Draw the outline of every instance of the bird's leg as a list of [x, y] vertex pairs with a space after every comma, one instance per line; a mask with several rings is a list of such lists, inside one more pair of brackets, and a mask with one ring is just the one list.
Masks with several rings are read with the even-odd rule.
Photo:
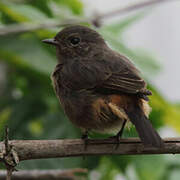
[[115, 148], [116, 150], [118, 148], [120, 141], [121, 136], [122, 136], [125, 125], [127, 121], [128, 120], [124, 120], [122, 126], [120, 130], [117, 134], [117, 135], [110, 137], [111, 138], [116, 139], [117, 144]]
[[118, 139], [120, 139], [123, 133], [124, 128], [126, 123], [126, 120], [124, 120], [122, 126], [120, 130], [117, 134], [118, 135], [116, 135]]
[[88, 130], [85, 130], [82, 135], [81, 139], [84, 140], [84, 150], [88, 149], [87, 148], [88, 142]]
[[81, 139], [86, 140], [84, 139], [88, 139], [88, 131], [86, 129], [85, 132], [84, 131], [81, 137]]

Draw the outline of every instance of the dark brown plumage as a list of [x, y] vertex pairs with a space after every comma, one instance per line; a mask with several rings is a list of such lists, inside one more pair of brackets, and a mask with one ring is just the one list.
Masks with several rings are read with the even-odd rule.
[[46, 43], [52, 44], [56, 46], [58, 63], [52, 76], [54, 86], [56, 93], [60, 100], [61, 104], [70, 120], [77, 126], [81, 128], [85, 132], [89, 131], [106, 132], [117, 130], [121, 130], [118, 134], [120, 137], [123, 129], [121, 129], [123, 122], [130, 121], [134, 124], [139, 135], [144, 145], [151, 145], [157, 147], [163, 146], [163, 142], [160, 137], [154, 129], [148, 119], [148, 115], [150, 111], [147, 95], [151, 95], [150, 91], [146, 89], [146, 83], [139, 75], [139, 73], [135, 66], [124, 56], [110, 49], [106, 44], [103, 38], [95, 31], [87, 27], [76, 25], [78, 26], [71, 26], [64, 29], [57, 34], [54, 39], [43, 41]]

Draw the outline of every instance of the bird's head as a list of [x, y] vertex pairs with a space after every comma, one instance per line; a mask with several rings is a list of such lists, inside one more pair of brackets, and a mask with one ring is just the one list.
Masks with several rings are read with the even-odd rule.
[[52, 39], [46, 39], [42, 41], [45, 43], [47, 43], [56, 46], [57, 52], [58, 57], [65, 58], [83, 57], [89, 55], [87, 56], [93, 55], [93, 53], [97, 52], [97, 49], [103, 48], [104, 45], [105, 47], [105, 42], [101, 35], [94, 30], [91, 29], [87, 27], [78, 25], [73, 25], [75, 26], [70, 26], [65, 28], [61, 31]]

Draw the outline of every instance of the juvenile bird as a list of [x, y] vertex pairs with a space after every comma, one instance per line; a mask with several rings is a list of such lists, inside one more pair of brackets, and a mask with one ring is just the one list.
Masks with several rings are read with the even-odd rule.
[[88, 138], [88, 131], [105, 132], [117, 131], [118, 132], [116, 136], [118, 140], [122, 134], [126, 122], [129, 121], [134, 124], [142, 142], [145, 145], [157, 147], [163, 147], [163, 141], [153, 127], [148, 119], [150, 108], [148, 104], [148, 98], [147, 96], [152, 94], [146, 87], [145, 81], [140, 77], [139, 72], [134, 65], [129, 59], [108, 47], [108, 46], [102, 36], [94, 30], [84, 26], [74, 25], [65, 28], [61, 31], [52, 39], [43, 40], [43, 42], [56, 46], [56, 48], [58, 63], [52, 75], [55, 91], [66, 114], [71, 121], [77, 126], [81, 128], [83, 132], [83, 138]]

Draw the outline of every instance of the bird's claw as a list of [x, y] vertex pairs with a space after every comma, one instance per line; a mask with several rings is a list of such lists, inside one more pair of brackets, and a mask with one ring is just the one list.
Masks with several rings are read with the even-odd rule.
[[116, 145], [115, 146], [115, 150], [117, 150], [119, 146], [121, 137], [118, 135], [113, 136], [109, 137], [109, 138], [114, 140]]
[[83, 134], [81, 138], [84, 142], [84, 150], [87, 150], [88, 140], [89, 140], [88, 135], [86, 132], [85, 134]]

